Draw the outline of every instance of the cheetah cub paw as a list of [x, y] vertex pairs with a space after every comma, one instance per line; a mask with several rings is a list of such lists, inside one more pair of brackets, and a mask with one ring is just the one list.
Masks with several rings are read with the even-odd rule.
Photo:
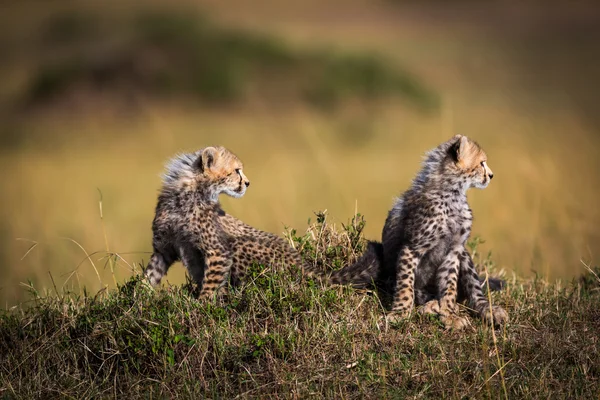
[[490, 309], [488, 306], [480, 312], [481, 316], [484, 321], [489, 322], [493, 322], [495, 326], [507, 324], [509, 318], [507, 313], [502, 307], [498, 306], [494, 306]]
[[419, 309], [419, 313], [423, 315], [438, 315], [440, 312], [440, 308], [439, 301], [437, 300], [431, 300], [425, 304], [421, 307]]
[[454, 330], [458, 331], [470, 326], [469, 320], [465, 318], [458, 315], [456, 310], [449, 310], [444, 308], [440, 305], [438, 300], [431, 300], [421, 307], [420, 306], [419, 312], [423, 315], [440, 315], [440, 319], [444, 326], [448, 330]]
[[471, 325], [468, 319], [455, 314], [452, 314], [447, 316], [441, 316], [440, 319], [444, 326], [448, 330], [459, 331], [464, 329]]
[[410, 310], [392, 311], [389, 313], [382, 317], [386, 322], [391, 323], [398, 323], [402, 321], [410, 318], [411, 314], [411, 310], [409, 309]]

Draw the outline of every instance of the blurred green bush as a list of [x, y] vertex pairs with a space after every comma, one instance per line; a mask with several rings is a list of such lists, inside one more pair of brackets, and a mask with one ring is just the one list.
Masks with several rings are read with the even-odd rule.
[[48, 20], [40, 31], [43, 45], [53, 49], [51, 57], [41, 57], [24, 95], [26, 105], [44, 103], [75, 87], [83, 87], [94, 90], [126, 90], [138, 93], [162, 96], [186, 95], [209, 104], [234, 102], [253, 95], [278, 102], [300, 100], [321, 108], [331, 108], [345, 99], [373, 100], [387, 96], [399, 96], [423, 111], [437, 106], [437, 96], [414, 76], [374, 54], [342, 54], [326, 49], [293, 49], [275, 38], [245, 31], [217, 26], [200, 14], [170, 10], [166, 11], [143, 11], [131, 16], [112, 20], [75, 11], [58, 15]]

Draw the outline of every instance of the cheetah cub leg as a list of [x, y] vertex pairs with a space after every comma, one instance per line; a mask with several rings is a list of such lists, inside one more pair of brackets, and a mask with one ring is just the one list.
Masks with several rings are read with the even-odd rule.
[[217, 293], [225, 284], [232, 266], [232, 260], [227, 255], [220, 251], [215, 251], [207, 255], [206, 260], [206, 266], [199, 296], [200, 300], [210, 300], [214, 299]]
[[198, 285], [198, 289], [194, 287], [193, 293], [197, 296], [197, 292], [202, 285], [204, 277], [204, 272], [206, 268], [204, 257], [201, 251], [196, 248], [193, 243], [186, 243], [178, 248], [182, 262], [186, 268], [193, 282]]
[[155, 250], [150, 259], [146, 268], [145, 273], [147, 280], [151, 287], [157, 286], [161, 281], [163, 277], [167, 272], [168, 268], [173, 264], [174, 260], [170, 259], [165, 255], [156, 250]]
[[398, 261], [396, 280], [396, 286], [391, 311], [385, 318], [390, 322], [397, 322], [410, 316], [414, 305], [414, 290], [415, 270], [419, 264], [420, 258], [417, 252], [405, 246], [400, 253]]
[[[442, 263], [438, 271], [437, 278], [438, 289], [441, 293], [441, 297], [439, 301], [439, 313], [442, 322], [447, 329], [457, 330], [461, 330], [469, 326], [469, 322], [466, 318], [459, 315], [459, 309], [457, 303], [457, 294], [460, 263], [459, 255], [462, 249], [452, 249]], [[428, 307], [433, 309], [433, 306]]]
[[507, 312], [500, 306], [490, 306], [488, 299], [483, 293], [479, 279], [472, 260], [468, 252], [464, 248], [460, 258], [460, 283], [463, 288], [469, 304], [480, 316], [485, 321], [490, 322], [497, 326], [506, 324], [509, 318]]

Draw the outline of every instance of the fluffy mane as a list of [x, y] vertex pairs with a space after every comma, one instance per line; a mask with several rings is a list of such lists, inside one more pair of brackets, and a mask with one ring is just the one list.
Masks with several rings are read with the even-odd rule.
[[165, 166], [165, 171], [162, 175], [163, 184], [168, 186], [176, 184], [184, 180], [190, 180], [194, 178], [195, 174], [193, 165], [202, 152], [203, 148], [193, 153], [182, 153], [177, 155], [168, 161]]
[[422, 168], [414, 179], [413, 182], [413, 186], [416, 187], [421, 188], [427, 184], [440, 170], [441, 165], [448, 156], [450, 148], [460, 140], [460, 136], [456, 136], [451, 139], [441, 144], [437, 147], [431, 150], [426, 153], [422, 162]]

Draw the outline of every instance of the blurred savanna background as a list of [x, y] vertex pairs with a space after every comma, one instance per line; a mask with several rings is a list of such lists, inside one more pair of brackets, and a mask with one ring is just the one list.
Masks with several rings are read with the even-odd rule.
[[[592, 2], [434, 1], [385, 0], [229, 1], [150, 0], [142, 2], [74, 1], [24, 1], [2, 3], [0, 15], [0, 155], [0, 302], [7, 307], [27, 298], [25, 285], [60, 292], [62, 288], [97, 290], [124, 279], [149, 258], [153, 212], [164, 164], [174, 154], [216, 144], [228, 147], [242, 159], [252, 184], [243, 199], [221, 198], [226, 211], [259, 228], [281, 234], [288, 227], [303, 231], [316, 210], [325, 210], [332, 221], [345, 224], [357, 210], [367, 218], [366, 237], [377, 240], [393, 199], [410, 185], [424, 152], [456, 133], [468, 135], [484, 146], [496, 178], [486, 190], [468, 193], [475, 216], [474, 233], [486, 240], [482, 247], [509, 274], [569, 279], [584, 272], [583, 263], [596, 265], [600, 251], [599, 176], [600, 112], [600, 11]], [[167, 276], [170, 283], [182, 283], [184, 268], [174, 267]]]

